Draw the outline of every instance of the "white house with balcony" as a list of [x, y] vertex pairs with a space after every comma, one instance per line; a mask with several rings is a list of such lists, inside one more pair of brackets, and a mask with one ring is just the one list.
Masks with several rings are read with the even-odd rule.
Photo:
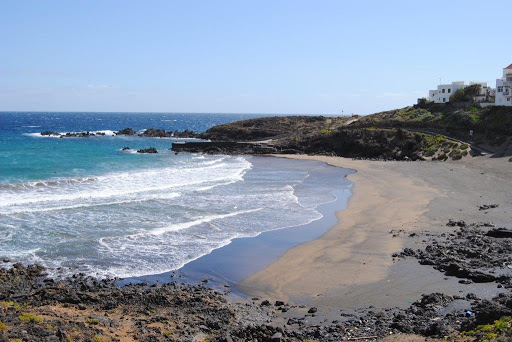
[[438, 85], [436, 90], [429, 90], [429, 101], [436, 103], [448, 103], [450, 100], [450, 96], [454, 93], [459, 89], [463, 89], [467, 86], [463, 80], [459, 82], [453, 82], [450, 84]]
[[509, 66], [503, 69], [503, 77], [496, 80], [496, 93], [495, 106], [512, 106], [512, 63]]
[[496, 90], [490, 87], [489, 83], [485, 82], [470, 82], [470, 85], [480, 85], [480, 89], [479, 94], [474, 97], [474, 101], [478, 103], [487, 103], [489, 104], [494, 103]]
[[446, 103], [450, 102], [450, 98], [457, 90], [465, 88], [472, 85], [480, 85], [480, 90], [479, 94], [474, 97], [474, 101], [480, 103], [494, 103], [495, 89], [491, 88], [487, 82], [471, 82], [467, 84], [463, 81], [458, 82], [453, 82], [450, 84], [439, 85], [436, 90], [429, 90], [429, 102], [440, 103]]

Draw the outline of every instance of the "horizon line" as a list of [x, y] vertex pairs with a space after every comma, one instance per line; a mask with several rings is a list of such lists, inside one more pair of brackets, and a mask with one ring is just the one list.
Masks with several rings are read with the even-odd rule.
[[66, 111], [28, 110], [0, 110], [0, 113], [67, 113], [95, 113], [99, 114], [103, 113], [136, 114], [209, 114], [248, 115], [281, 115], [308, 116], [350, 116], [356, 113], [347, 114], [325, 113], [281, 113], [243, 112], [183, 112], [149, 111], [136, 111], [132, 112], [124, 111]]

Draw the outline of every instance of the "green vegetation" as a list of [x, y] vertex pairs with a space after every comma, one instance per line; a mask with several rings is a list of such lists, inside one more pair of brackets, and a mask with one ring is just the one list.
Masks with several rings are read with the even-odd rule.
[[462, 153], [460, 149], [454, 149], [449, 155], [451, 156], [452, 160], [460, 160], [462, 157]]
[[88, 318], [87, 321], [87, 323], [93, 325], [97, 325], [99, 324], [99, 320], [94, 318]]
[[29, 313], [24, 312], [18, 317], [20, 321], [25, 322], [30, 322], [39, 323], [44, 321], [44, 319], [40, 317]]
[[105, 336], [101, 335], [96, 335], [93, 337], [93, 341], [96, 342], [106, 342], [107, 340]]
[[8, 326], [4, 323], [0, 321], [0, 333], [5, 332], [7, 330]]
[[449, 132], [449, 135], [463, 139], [469, 138], [469, 130], [474, 130], [474, 139], [480, 139], [487, 140], [497, 135], [507, 136], [511, 135], [512, 129], [512, 108], [499, 106], [495, 107], [479, 108], [470, 102], [453, 102], [455, 103], [439, 104], [431, 103], [421, 106], [413, 106], [374, 114], [363, 117], [352, 125], [359, 127], [401, 127], [425, 130], [439, 130]]
[[166, 337], [172, 337], [174, 335], [172, 330], [168, 329], [163, 331], [163, 336]]
[[469, 147], [467, 144], [463, 144], [459, 145], [459, 143], [450, 140], [441, 135], [437, 135], [423, 134], [423, 155], [426, 157], [431, 157], [435, 155], [439, 150], [441, 153], [437, 159], [440, 160], [445, 160], [450, 156], [453, 160], [457, 160], [468, 154], [467, 151], [460, 151], [465, 150]]
[[512, 334], [512, 317], [506, 316], [495, 321], [491, 324], [480, 325], [476, 327], [476, 329], [468, 331], [466, 335], [478, 337], [482, 341], [489, 341], [494, 340], [501, 337], [505, 338], [509, 338]]
[[14, 302], [12, 301], [2, 301], [1, 303], [0, 301], [0, 305], [5, 308], [9, 308], [9, 307], [14, 305]]
[[218, 141], [253, 141], [262, 140], [278, 136], [310, 134], [319, 134], [328, 135], [335, 130], [343, 125], [350, 117], [334, 117], [312, 116], [280, 116], [276, 117], [266, 117], [247, 120], [216, 126], [207, 131], [200, 136], [203, 138]]
[[23, 340], [18, 338], [14, 338], [16, 339], [12, 339], [9, 341], [14, 342], [23, 342]]
[[444, 153], [440, 154], [437, 158], [437, 160], [444, 161], [448, 159], [448, 156]]
[[[262, 152], [255, 148], [255, 154], [276, 152], [322, 154], [356, 158], [368, 158], [404, 160], [431, 158], [438, 160], [459, 159], [469, 154], [469, 144], [460, 144], [454, 140], [470, 140], [472, 144], [501, 145], [506, 142], [512, 131], [512, 107], [493, 107], [481, 108], [470, 102], [455, 102], [446, 104], [427, 103], [356, 118], [344, 117], [335, 118], [298, 116], [276, 117], [266, 117], [230, 123], [213, 127], [200, 136], [216, 142], [227, 142], [270, 141], [263, 146]], [[206, 151], [214, 151], [232, 148], [211, 146]], [[474, 88], [469, 88], [464, 96], [474, 95]], [[244, 149], [235, 149], [238, 154]], [[472, 155], [477, 155], [473, 150]]]
[[481, 89], [481, 85], [477, 84], [474, 84], [462, 89], [458, 89], [450, 98], [450, 101], [455, 103], [466, 102], [472, 102], [474, 101], [474, 97], [478, 95], [480, 93]]

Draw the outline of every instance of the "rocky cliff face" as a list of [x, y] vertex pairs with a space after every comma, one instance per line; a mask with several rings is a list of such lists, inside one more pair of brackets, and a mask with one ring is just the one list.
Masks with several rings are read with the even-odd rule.
[[281, 145], [284, 149], [301, 151], [310, 154], [323, 154], [354, 158], [364, 158], [394, 160], [422, 160], [421, 152], [423, 148], [423, 143], [424, 137], [420, 134], [415, 134], [401, 130], [381, 129], [341, 129], [325, 134], [314, 134], [282, 141]]
[[216, 126], [208, 130], [199, 136], [202, 138], [217, 141], [255, 141], [269, 139], [269, 138], [278, 139], [296, 135], [304, 135], [323, 130], [331, 130], [341, 126], [349, 119], [345, 117], [339, 118], [335, 117], [311, 116], [280, 116], [276, 117], [267, 117], [241, 121]]
[[[370, 128], [358, 128], [347, 124], [351, 118], [345, 117], [339, 118], [292, 116], [286, 117], [272, 117], [241, 121], [214, 127], [200, 136], [205, 139], [209, 139], [214, 142], [235, 142], [260, 141], [261, 145], [245, 146], [242, 150], [240, 145], [226, 146], [220, 152], [226, 154], [238, 154], [243, 150], [247, 153], [254, 154], [269, 153], [273, 148], [273, 153], [300, 153], [334, 155], [346, 157], [394, 160], [415, 160], [422, 159], [421, 153], [425, 144], [423, 135], [418, 133], [411, 133], [400, 129]], [[211, 143], [201, 145], [194, 145], [190, 152], [202, 152], [211, 153], [214, 149]], [[180, 146], [180, 151], [187, 151], [188, 146]]]

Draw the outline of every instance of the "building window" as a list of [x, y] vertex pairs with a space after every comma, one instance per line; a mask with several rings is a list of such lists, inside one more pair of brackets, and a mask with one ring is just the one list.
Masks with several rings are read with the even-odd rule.
[[503, 87], [498, 87], [497, 90], [498, 92], [502, 92], [503, 91]]
[[446, 98], [443, 98], [443, 102], [446, 102]]
[[442, 93], [445, 93], [445, 89], [442, 89]]
[[451, 89], [452, 88], [448, 89], [448, 93], [451, 93]]

